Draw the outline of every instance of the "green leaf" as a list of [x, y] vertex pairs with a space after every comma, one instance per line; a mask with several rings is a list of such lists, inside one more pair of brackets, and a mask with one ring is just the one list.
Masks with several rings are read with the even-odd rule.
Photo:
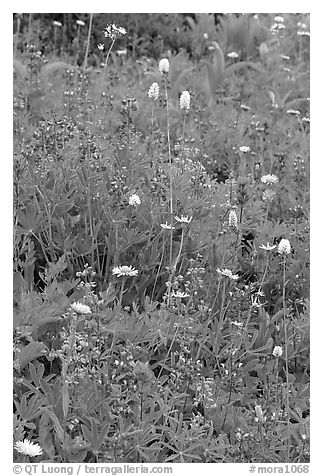
[[41, 356], [45, 353], [47, 352], [47, 348], [43, 343], [39, 342], [31, 342], [25, 347], [17, 354], [17, 358], [19, 362], [21, 369], [23, 369], [28, 363], [37, 358]]

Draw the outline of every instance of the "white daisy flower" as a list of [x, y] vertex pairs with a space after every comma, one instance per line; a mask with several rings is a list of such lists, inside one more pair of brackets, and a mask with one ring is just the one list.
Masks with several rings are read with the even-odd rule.
[[184, 298], [189, 297], [189, 294], [184, 292], [178, 291], [173, 291], [172, 293], [172, 297], [177, 298]]
[[175, 220], [181, 223], [187, 223], [187, 224], [191, 222], [192, 218], [192, 217], [185, 216], [181, 215], [181, 217], [175, 216], [174, 215]]
[[164, 224], [160, 224], [160, 225], [163, 229], [172, 230], [170, 229], [175, 229], [175, 227], [167, 224], [167, 222]]
[[138, 274], [138, 270], [135, 269], [130, 266], [117, 266], [113, 268], [112, 273], [113, 275], [117, 275], [117, 277], [126, 276], [137, 276]]
[[62, 27], [62, 23], [58, 21], [53, 21], [53, 25], [58, 27]]
[[71, 306], [72, 310], [78, 314], [82, 314], [84, 315], [92, 313], [90, 307], [86, 305], [79, 302], [75, 302], [71, 304]]
[[85, 26], [85, 22], [81, 20], [76, 20], [76, 24], [79, 26]]
[[269, 185], [275, 184], [279, 183], [277, 182], [279, 181], [277, 176], [273, 174], [267, 174], [261, 177], [261, 182], [265, 184], [271, 184]]
[[24, 441], [19, 441], [15, 443], [14, 447], [18, 452], [28, 456], [35, 457], [43, 454], [43, 451], [40, 445], [36, 443], [34, 443], [27, 439], [22, 440]]
[[264, 249], [266, 251], [271, 251], [276, 248], [276, 245], [269, 245], [269, 242], [267, 242], [267, 245], [260, 245], [259, 248]]
[[239, 275], [237, 275], [233, 274], [231, 270], [227, 269], [222, 269], [217, 268], [217, 272], [222, 275], [228, 277], [233, 280], [235, 280], [239, 279]]

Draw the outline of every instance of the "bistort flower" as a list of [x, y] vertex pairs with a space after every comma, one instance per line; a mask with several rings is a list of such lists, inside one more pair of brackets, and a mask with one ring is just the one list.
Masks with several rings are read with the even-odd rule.
[[266, 417], [264, 417], [263, 412], [263, 411], [260, 405], [256, 405], [255, 408], [256, 418], [254, 419], [258, 422], [263, 423], [266, 421]]
[[62, 27], [62, 23], [58, 21], [53, 21], [53, 25], [58, 27]]
[[129, 197], [129, 205], [134, 206], [140, 205], [141, 201], [138, 195], [136, 194], [134, 194]]
[[277, 358], [277, 357], [281, 357], [283, 352], [282, 347], [280, 346], [275, 346], [273, 350], [272, 355]]
[[81, 20], [76, 20], [76, 24], [79, 26], [85, 26], [85, 22]]
[[266, 174], [261, 177], [261, 182], [265, 184], [271, 185], [273, 184], [277, 184], [278, 182], [279, 181], [277, 176], [273, 174]]
[[179, 222], [180, 223], [185, 223], [189, 224], [191, 222], [192, 218], [192, 217], [185, 216], [181, 215], [181, 217], [175, 216], [174, 215], [175, 220]]
[[287, 254], [291, 253], [291, 246], [289, 240], [285, 239], [282, 239], [278, 245], [278, 246], [277, 250], [279, 254]]
[[236, 210], [230, 210], [229, 215], [228, 222], [230, 227], [236, 228], [237, 226], [238, 220], [237, 215], [235, 211]]
[[153, 82], [148, 91], [148, 94], [149, 98], [155, 100], [153, 101], [157, 101], [159, 97], [159, 86], [157, 82]]
[[189, 110], [190, 106], [190, 94], [188, 91], [184, 91], [181, 93], [180, 100], [180, 108], [182, 109]]
[[224, 276], [228, 277], [233, 280], [235, 280], [239, 279], [239, 275], [237, 275], [233, 274], [231, 270], [227, 269], [220, 269], [218, 267], [216, 271]]
[[135, 269], [130, 266], [117, 266], [113, 268], [112, 273], [113, 275], [117, 275], [117, 277], [126, 276], [137, 276], [138, 274], [138, 270]]
[[167, 75], [169, 71], [169, 60], [166, 58], [164, 58], [160, 60], [159, 65], [159, 70], [163, 75]]
[[14, 447], [18, 452], [31, 457], [42, 455], [43, 451], [40, 445], [36, 443], [34, 443], [27, 439], [22, 440], [24, 441], [19, 441], [15, 443]]
[[78, 314], [82, 315], [90, 314], [91, 312], [91, 311], [90, 307], [86, 305], [79, 302], [75, 302], [71, 304], [71, 306], [72, 310]]

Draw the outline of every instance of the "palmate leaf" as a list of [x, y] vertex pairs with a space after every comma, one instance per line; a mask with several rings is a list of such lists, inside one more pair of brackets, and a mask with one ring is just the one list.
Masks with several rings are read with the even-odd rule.
[[17, 354], [17, 358], [19, 362], [20, 366], [22, 370], [28, 363], [41, 356], [45, 353], [47, 352], [47, 348], [43, 343], [34, 341], [30, 343], [25, 347]]

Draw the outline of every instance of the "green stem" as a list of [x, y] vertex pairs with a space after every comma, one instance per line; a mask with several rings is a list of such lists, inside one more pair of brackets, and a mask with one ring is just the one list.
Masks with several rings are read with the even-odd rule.
[[90, 42], [91, 32], [93, 16], [93, 13], [91, 13], [90, 16], [90, 20], [88, 34], [86, 50], [83, 67], [83, 73], [84, 73], [87, 67], [87, 61], [89, 50]]
[[283, 323], [284, 327], [285, 347], [285, 361], [286, 383], [286, 402], [287, 424], [287, 436], [288, 434], [287, 443], [287, 462], [289, 462], [290, 440], [290, 429], [289, 412], [290, 408], [289, 401], [289, 385], [288, 362], [288, 337], [287, 333], [286, 312], [286, 289], [285, 291], [286, 285], [286, 257], [284, 254], [283, 269]]

